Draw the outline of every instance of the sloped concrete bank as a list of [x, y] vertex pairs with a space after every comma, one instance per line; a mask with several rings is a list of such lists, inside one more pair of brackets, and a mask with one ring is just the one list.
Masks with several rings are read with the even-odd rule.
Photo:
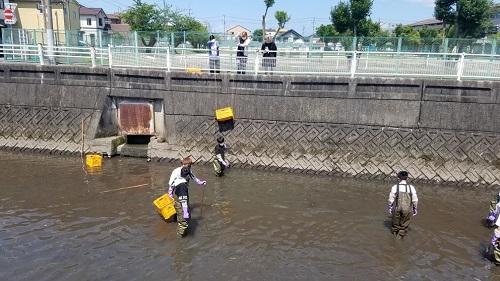
[[[0, 147], [5, 150], [26, 150], [53, 153], [78, 153], [97, 149], [99, 143], [110, 141], [145, 120], [142, 129], [155, 136], [149, 144], [148, 155], [152, 158], [171, 160], [190, 155], [202, 162], [210, 162], [217, 135], [223, 134], [231, 146], [230, 159], [235, 166], [346, 176], [382, 179], [392, 177], [397, 169], [408, 169], [416, 181], [454, 184], [500, 186], [500, 113], [499, 82], [414, 79], [318, 77], [314, 76], [252, 76], [173, 73], [157, 70], [88, 68], [84, 67], [1, 64], [0, 69]], [[215, 109], [232, 105], [236, 117], [234, 129], [220, 133], [214, 117]], [[125, 106], [130, 104], [143, 106], [126, 112]]]

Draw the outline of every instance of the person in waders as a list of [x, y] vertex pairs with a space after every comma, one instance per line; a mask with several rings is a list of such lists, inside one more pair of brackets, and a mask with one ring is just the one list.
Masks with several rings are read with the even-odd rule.
[[207, 181], [199, 179], [192, 173], [191, 168], [193, 162], [190, 157], [188, 157], [181, 160], [181, 167], [174, 169], [170, 176], [169, 183], [168, 193], [170, 197], [174, 199], [174, 205], [177, 214], [176, 219], [178, 224], [177, 233], [178, 237], [183, 237], [187, 231], [188, 225], [188, 221], [186, 221], [190, 218], [189, 207], [189, 202], [188, 187], [190, 179], [192, 179], [199, 185], [206, 185]]
[[215, 158], [213, 161], [214, 170], [217, 177], [222, 177], [226, 168], [229, 168], [230, 164], [229, 163], [225, 157], [225, 152], [227, 148], [227, 147], [222, 136], [221, 136], [217, 138], [217, 144], [215, 148]]
[[490, 240], [490, 244], [488, 248], [488, 258], [496, 265], [500, 265], [500, 230], [497, 224], [500, 222], [498, 222], [494, 225], [498, 227], [494, 230], [494, 231], [493, 235]]
[[490, 201], [488, 217], [487, 218], [487, 225], [490, 227], [494, 227], [495, 225], [495, 223], [499, 217], [500, 211], [500, 193], [497, 193], [496, 198], [495, 200]]
[[393, 186], [389, 196], [388, 209], [389, 213], [392, 217], [392, 226], [391, 230], [394, 236], [402, 238], [407, 234], [411, 216], [417, 215], [417, 207], [418, 199], [415, 187], [407, 183], [408, 172], [404, 171], [398, 172], [399, 183]]

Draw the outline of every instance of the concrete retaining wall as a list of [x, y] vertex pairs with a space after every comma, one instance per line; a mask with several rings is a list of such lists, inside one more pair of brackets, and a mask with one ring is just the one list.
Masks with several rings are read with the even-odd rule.
[[454, 183], [464, 185], [500, 185], [500, 83], [496, 82], [411, 79], [265, 76], [211, 75], [197, 75], [151, 70], [127, 69], [94, 69], [64, 66], [0, 65], [0, 145], [5, 149], [31, 149], [49, 151], [76, 152], [81, 148], [81, 127], [82, 119], [87, 137], [110, 136], [118, 131], [112, 102], [117, 99], [132, 99], [151, 100], [155, 105], [156, 134], [166, 139], [166, 143], [152, 142], [151, 157], [173, 159], [190, 154], [201, 161], [210, 161], [215, 138], [219, 133], [214, 117], [215, 109], [227, 106], [233, 106], [236, 117], [234, 130], [223, 133], [231, 146], [230, 159], [237, 166], [385, 179], [393, 175], [395, 170], [406, 169], [419, 181]]

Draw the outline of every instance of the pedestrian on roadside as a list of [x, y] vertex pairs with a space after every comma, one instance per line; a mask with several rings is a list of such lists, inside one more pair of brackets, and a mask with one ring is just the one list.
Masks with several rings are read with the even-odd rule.
[[399, 179], [399, 182], [391, 188], [388, 203], [388, 209], [389, 213], [392, 217], [392, 226], [391, 230], [394, 236], [402, 239], [407, 233], [411, 216], [417, 215], [417, 207], [418, 199], [415, 187], [407, 183], [408, 175], [408, 171], [400, 171], [397, 175]]
[[246, 72], [246, 68], [248, 57], [248, 47], [250, 43], [250, 40], [246, 31], [243, 31], [241, 35], [237, 36], [237, 73], [240, 74], [245, 74]]
[[272, 74], [273, 71], [276, 66], [277, 48], [272, 36], [268, 35], [266, 35], [265, 40], [261, 47], [261, 52], [263, 53], [262, 64], [263, 69], [265, 72], [265, 74]]
[[170, 197], [174, 199], [174, 206], [176, 210], [177, 216], [176, 216], [178, 225], [177, 228], [177, 237], [183, 237], [186, 235], [188, 228], [188, 222], [190, 218], [189, 196], [188, 187], [191, 178], [199, 185], [206, 185], [206, 181], [198, 179], [191, 171], [192, 161], [190, 157], [188, 157], [181, 160], [182, 166], [174, 169], [170, 176], [168, 193]]
[[207, 43], [207, 47], [209, 52], [209, 63], [210, 73], [220, 73], [220, 61], [219, 44], [216, 39], [214, 35], [210, 35], [209, 40]]
[[215, 155], [213, 162], [214, 169], [216, 176], [220, 177], [223, 176], [224, 172], [227, 167], [228, 169], [230, 165], [228, 160], [226, 159], [225, 154], [227, 147], [225, 143], [224, 137], [221, 136], [217, 138], [217, 144], [214, 151]]

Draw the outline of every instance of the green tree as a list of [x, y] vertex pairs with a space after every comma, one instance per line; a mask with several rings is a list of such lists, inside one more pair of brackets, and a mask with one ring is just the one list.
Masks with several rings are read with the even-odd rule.
[[331, 23], [327, 25], [320, 25], [316, 30], [316, 35], [320, 37], [332, 37], [339, 36], [340, 34]]
[[122, 14], [122, 18], [129, 24], [132, 30], [137, 31], [143, 45], [149, 47], [153, 47], [157, 41], [157, 31], [161, 31], [174, 32], [176, 42], [180, 42], [184, 39], [180, 32], [187, 32], [186, 40], [196, 46], [208, 41], [206, 34], [207, 30], [206, 26], [191, 16], [187, 16], [173, 10], [171, 6], [165, 5], [162, 9], [159, 6], [146, 3], [142, 0], [134, 0], [133, 5], [126, 11]]
[[181, 33], [186, 32], [186, 40], [190, 42], [194, 47], [197, 47], [204, 44], [208, 41], [207, 34], [208, 31], [205, 25], [200, 22], [194, 18], [189, 16], [183, 15], [177, 15], [172, 18], [172, 24], [167, 29], [167, 31], [171, 31], [176, 33], [176, 43], [181, 41]]
[[276, 21], [277, 19], [278, 24], [278, 28], [275, 34], [273, 40], [279, 34], [280, 30], [284, 28], [286, 23], [289, 21], [290, 21], [291, 17], [284, 11], [276, 11], [275, 16]]
[[395, 35], [398, 37], [403, 37], [404, 41], [404, 43], [410, 45], [417, 46], [421, 44], [421, 37], [419, 31], [415, 30], [412, 26], [404, 26], [400, 24], [401, 25], [397, 25], [395, 30], [394, 31]]
[[[354, 36], [364, 35], [360, 32], [366, 32], [366, 30], [370, 28], [371, 23], [367, 21], [370, 14], [373, 4], [373, 0], [349, 0], [349, 2], [342, 1], [333, 8], [330, 13], [332, 22], [338, 32], [345, 33], [350, 30]], [[363, 31], [359, 31], [361, 27]]]
[[332, 9], [330, 14], [330, 18], [332, 22], [333, 25], [337, 31], [343, 34], [345, 34], [349, 29], [350, 31], [351, 23], [351, 19], [350, 6], [349, 4], [342, 1]]
[[[266, 32], [266, 19], [269, 8], [270, 8], [275, 4], [275, 0], [264, 0], [265, 5], [266, 7], [264, 15], [262, 17], [262, 29], [265, 34]], [[264, 43], [264, 37], [266, 36], [262, 36], [262, 40]], [[265, 35], [264, 33], [263, 35]]]
[[257, 29], [253, 31], [252, 36], [254, 40], [260, 40], [262, 38], [263, 34], [263, 33], [262, 29]]
[[134, 5], [121, 15], [123, 20], [129, 24], [132, 30], [137, 31], [144, 31], [140, 33], [140, 38], [144, 46], [151, 47], [155, 45], [157, 40], [156, 35], [156, 30], [164, 30], [168, 21], [168, 17], [167, 12], [160, 9], [155, 5], [145, 3], [141, 0], [134, 0]]
[[436, 18], [443, 21], [445, 25], [453, 25], [453, 29], [455, 33], [455, 37], [480, 37], [487, 33], [491, 25], [490, 17], [493, 5], [492, 0], [435, 0], [435, 7], [434, 14]]

